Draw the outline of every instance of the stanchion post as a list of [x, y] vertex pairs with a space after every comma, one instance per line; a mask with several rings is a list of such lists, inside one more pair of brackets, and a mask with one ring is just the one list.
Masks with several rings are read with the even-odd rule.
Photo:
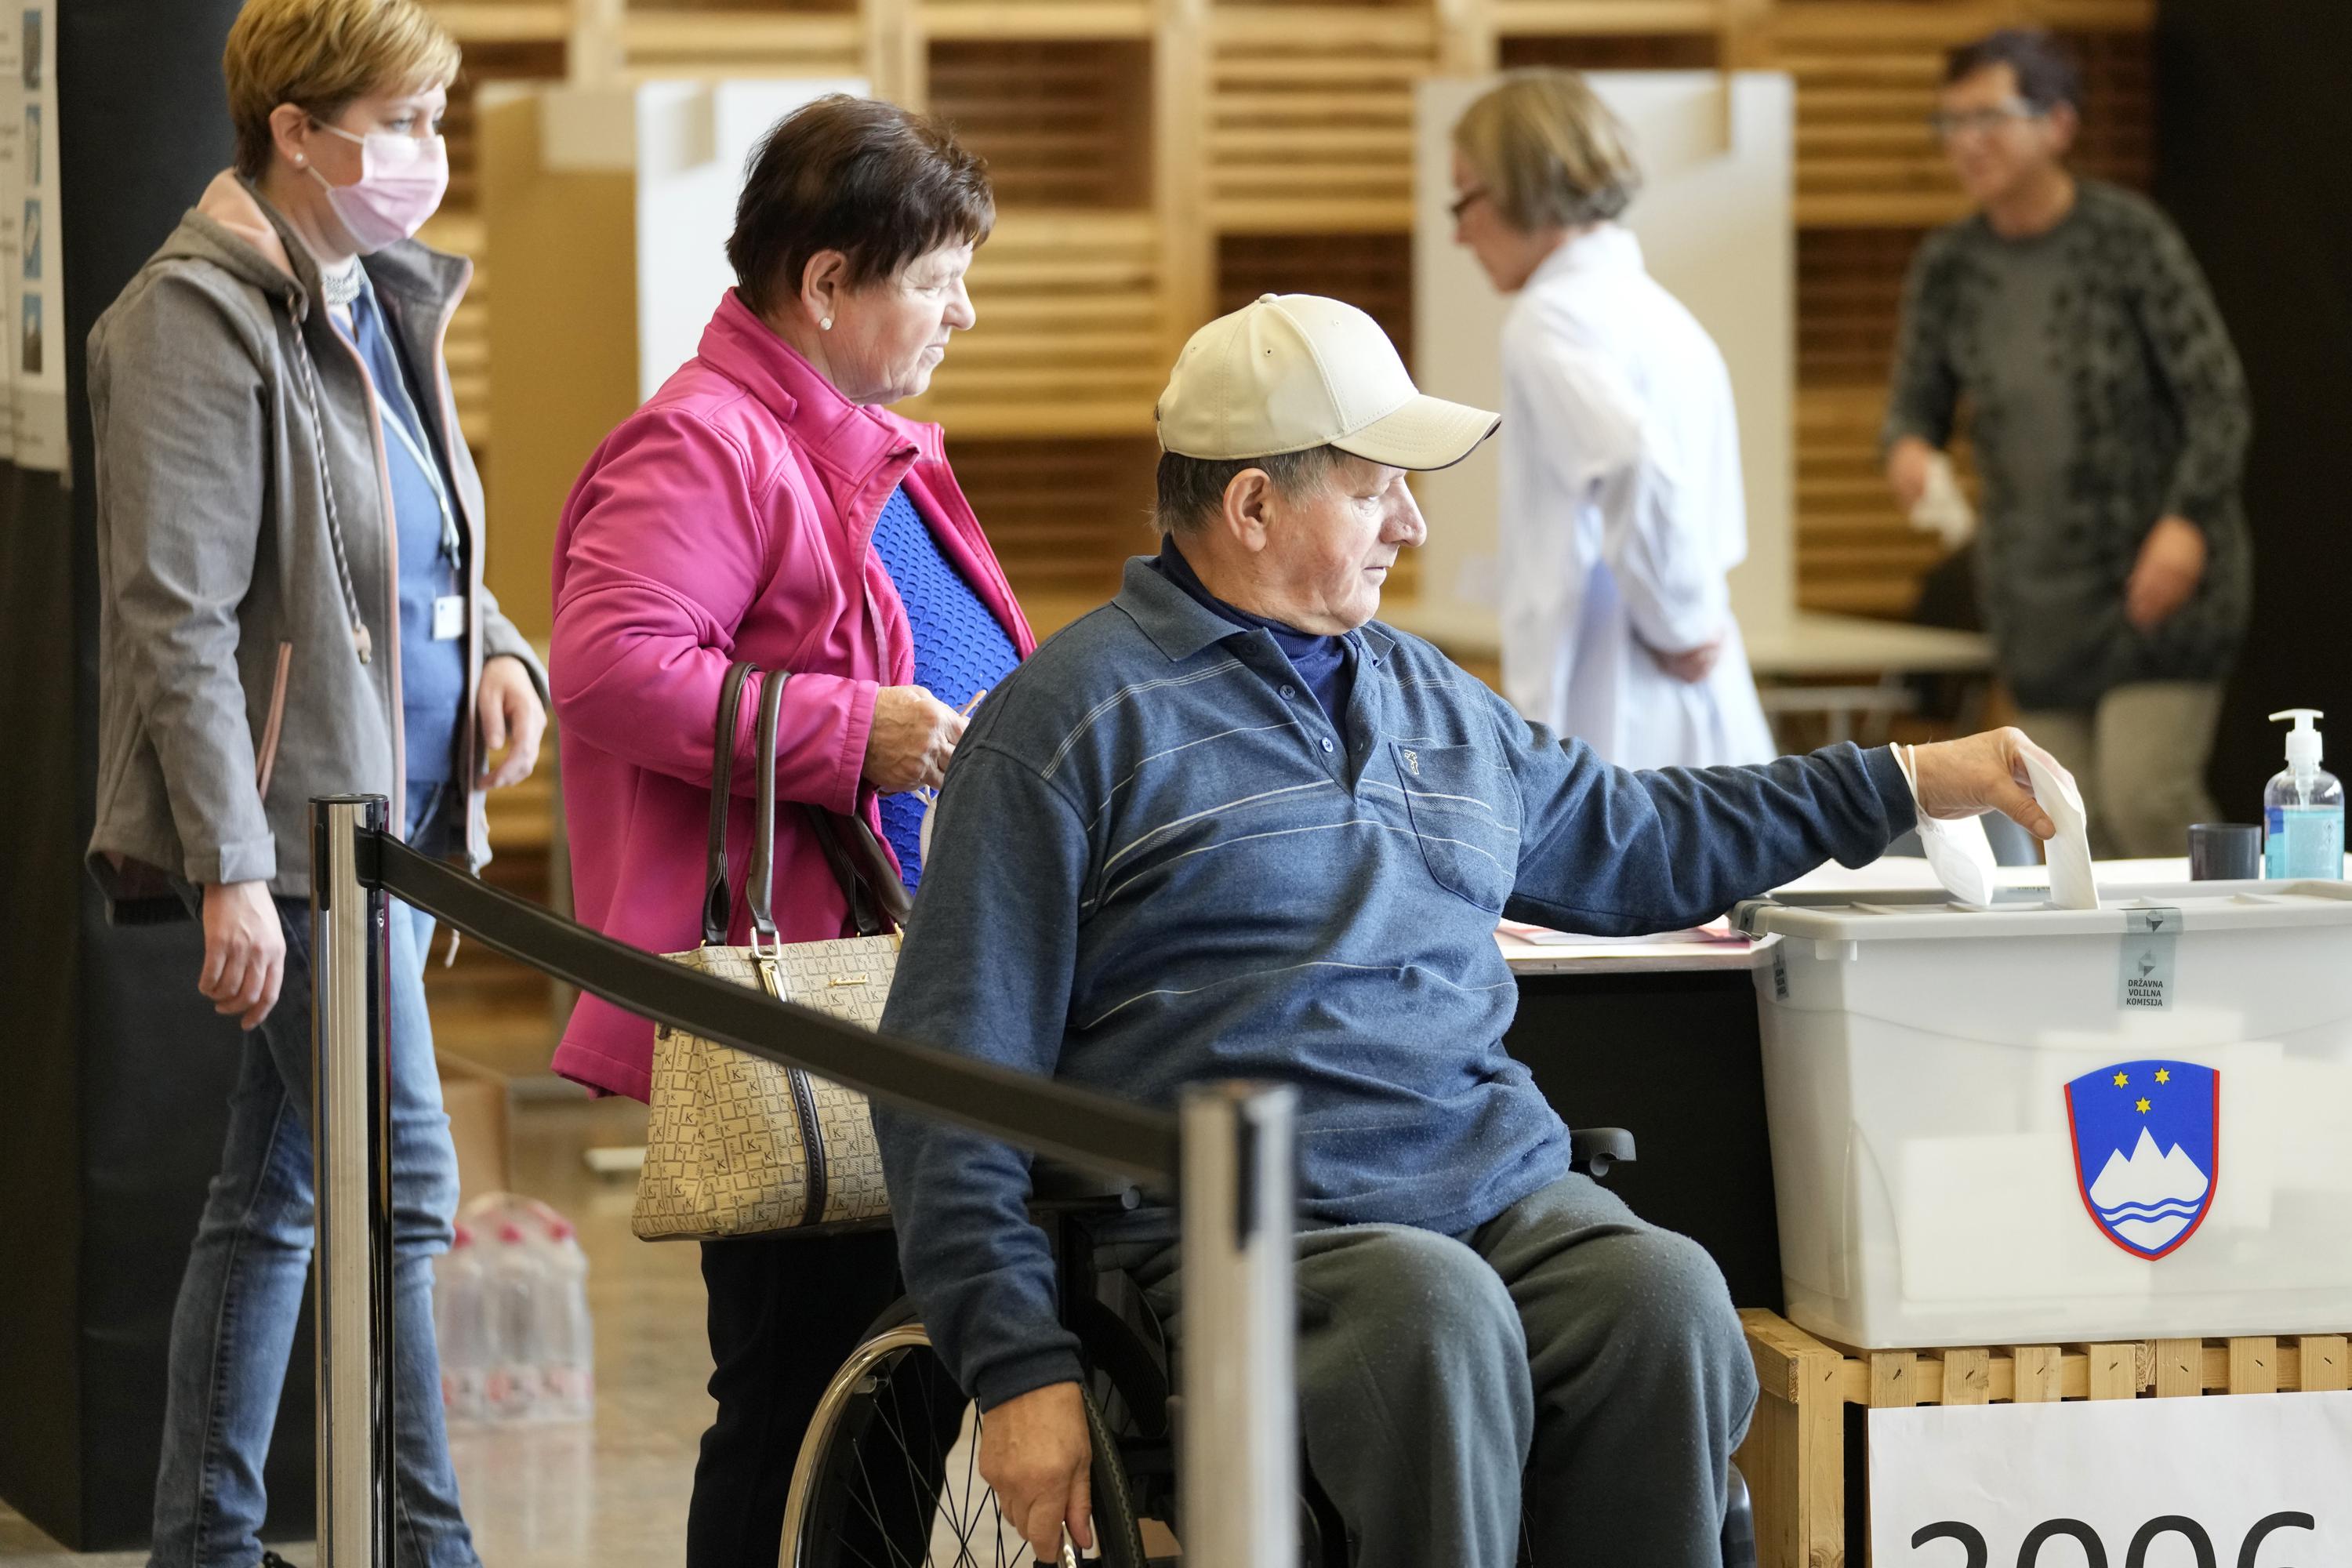
[[316, 1224], [317, 1522], [319, 1568], [393, 1568], [394, 1552], [393, 1279], [388, 1057], [388, 912], [383, 889], [360, 880], [361, 837], [384, 833], [390, 813], [383, 795], [322, 797], [312, 801], [312, 888], [313, 1075], [311, 1127]]
[[1294, 1568], [1299, 1560], [1294, 1273], [1293, 1089], [1280, 1086], [1227, 1081], [1188, 1089], [1181, 1108], [1181, 1308], [1184, 1325], [1181, 1531], [1187, 1559], [1228, 1568]]

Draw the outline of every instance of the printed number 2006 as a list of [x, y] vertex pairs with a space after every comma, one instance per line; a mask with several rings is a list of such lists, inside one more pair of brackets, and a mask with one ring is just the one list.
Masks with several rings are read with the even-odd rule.
[[[2184, 1515], [2168, 1515], [2150, 1520], [2135, 1533], [2125, 1556], [2126, 1568], [2144, 1568], [2151, 1544], [2165, 1535], [2177, 1535], [2189, 1543], [2199, 1568], [2220, 1568], [2210, 1533], [2195, 1520]], [[2105, 1544], [2086, 1522], [2067, 1518], [2042, 1521], [2027, 1535], [2019, 1549], [2015, 1568], [2037, 1568], [2044, 1543], [2057, 1537], [2066, 1537], [2080, 1545], [2088, 1568], [2109, 1568]], [[1964, 1568], [1988, 1568], [1990, 1554], [1983, 1534], [1968, 1523], [1948, 1520], [1927, 1525], [1916, 1531], [1910, 1542], [1915, 1550], [1934, 1542], [1948, 1540], [1960, 1543], [1966, 1554]], [[2251, 1527], [2239, 1551], [2235, 1568], [2256, 1568], [2256, 1554], [2266, 1537], [2282, 1529], [2313, 1530], [2316, 1525], [2314, 1515], [2286, 1510], [2268, 1515]]]

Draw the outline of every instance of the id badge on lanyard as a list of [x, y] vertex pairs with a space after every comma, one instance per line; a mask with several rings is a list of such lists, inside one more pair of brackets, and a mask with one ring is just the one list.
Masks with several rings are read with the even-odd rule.
[[404, 421], [396, 414], [382, 421], [402, 445], [427, 479], [440, 510], [442, 555], [449, 566], [454, 592], [436, 597], [432, 605], [431, 638], [437, 643], [460, 639], [467, 631], [467, 602], [459, 582], [462, 546], [452, 506], [436, 462], [426, 453], [420, 450]]

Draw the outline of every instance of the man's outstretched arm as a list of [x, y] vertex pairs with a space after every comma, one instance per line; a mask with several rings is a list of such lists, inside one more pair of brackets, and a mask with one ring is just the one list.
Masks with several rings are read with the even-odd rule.
[[1522, 850], [1510, 915], [1599, 934], [1633, 934], [1697, 924], [1832, 859], [1852, 867], [1867, 863], [1916, 823], [1919, 809], [1942, 818], [2000, 810], [2044, 839], [2053, 829], [2026, 782], [2023, 753], [2032, 743], [2012, 728], [1912, 749], [1917, 799], [1890, 746], [1867, 751], [1847, 743], [1759, 766], [1633, 771], [1610, 767], [1584, 744], [1527, 723], [1497, 702], [1523, 803]]

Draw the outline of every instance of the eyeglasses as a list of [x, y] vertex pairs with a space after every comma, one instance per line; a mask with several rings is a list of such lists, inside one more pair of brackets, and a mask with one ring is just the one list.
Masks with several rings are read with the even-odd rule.
[[1939, 141], [1949, 142], [1965, 133], [1990, 133], [2011, 124], [2045, 118], [2046, 110], [2021, 100], [2013, 100], [2006, 104], [1968, 110], [1939, 110], [1927, 116], [1927, 127]]
[[1452, 221], [1456, 224], [1460, 223], [1468, 210], [1478, 202], [1491, 195], [1486, 186], [1476, 186], [1465, 191], [1448, 205], [1447, 211]]
[[405, 136], [420, 143], [428, 142], [445, 134], [443, 121], [420, 112], [397, 117], [409, 123], [403, 125], [374, 125], [361, 132], [347, 131], [315, 112], [310, 112], [310, 122], [319, 129], [355, 142], [363, 141], [366, 134]]

